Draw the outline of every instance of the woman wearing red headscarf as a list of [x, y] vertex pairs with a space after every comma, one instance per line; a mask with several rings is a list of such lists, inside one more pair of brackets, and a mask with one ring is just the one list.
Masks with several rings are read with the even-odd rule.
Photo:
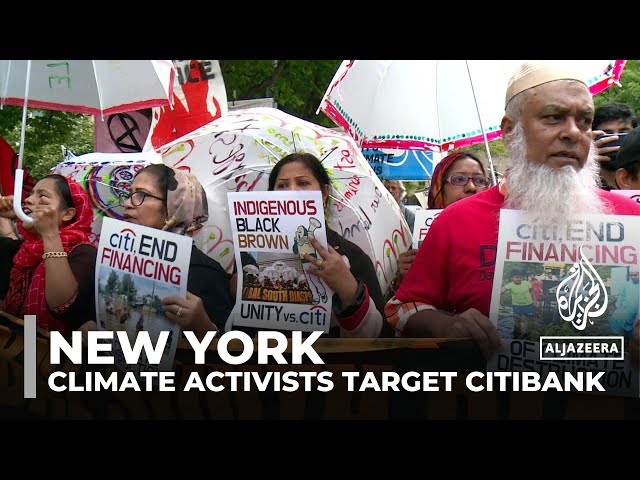
[[[39, 327], [49, 331], [59, 331], [67, 335], [88, 320], [95, 318], [94, 297], [95, 265], [97, 250], [90, 240], [93, 212], [89, 198], [81, 186], [74, 181], [59, 175], [53, 174], [45, 177], [37, 183], [25, 201], [23, 211], [33, 219], [33, 223], [25, 224], [18, 222], [18, 230], [23, 238], [13, 260], [8, 291], [2, 306], [3, 310], [15, 316], [35, 315]], [[0, 198], [0, 213], [6, 215], [12, 212], [12, 196]]]
[[486, 175], [484, 167], [480, 160], [473, 154], [466, 152], [457, 152], [444, 157], [434, 169], [428, 195], [428, 209], [442, 209], [455, 202], [490, 187], [490, 180]]

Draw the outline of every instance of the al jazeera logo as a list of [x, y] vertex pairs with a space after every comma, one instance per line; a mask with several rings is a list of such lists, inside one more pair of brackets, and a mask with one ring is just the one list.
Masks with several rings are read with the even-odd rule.
[[[591, 327], [608, 323], [605, 317], [609, 304], [608, 293], [605, 285], [601, 277], [593, 266], [584, 255], [581, 245], [579, 250], [580, 260], [572, 265], [566, 278], [561, 281], [556, 291], [556, 297], [558, 312], [561, 318], [572, 325], [579, 332], [583, 332]], [[574, 336], [540, 336], [540, 360], [574, 360], [578, 358], [582, 360], [624, 360], [624, 336], [587, 336], [578, 335]]]

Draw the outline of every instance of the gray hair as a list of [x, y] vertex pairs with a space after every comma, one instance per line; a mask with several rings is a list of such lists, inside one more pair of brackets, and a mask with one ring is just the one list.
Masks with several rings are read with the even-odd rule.
[[389, 183], [393, 182], [397, 182], [398, 186], [402, 192], [400, 196], [400, 200], [404, 199], [406, 195], [406, 188], [403, 183], [402, 181], [398, 180], [384, 179], [383, 183], [386, 189]]

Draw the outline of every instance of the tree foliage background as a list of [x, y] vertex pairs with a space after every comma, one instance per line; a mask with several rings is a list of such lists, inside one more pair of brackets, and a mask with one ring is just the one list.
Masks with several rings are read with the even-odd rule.
[[[280, 110], [314, 123], [329, 127], [335, 126], [331, 120], [322, 113], [315, 113], [327, 88], [342, 60], [219, 60], [228, 100], [237, 100], [272, 97]], [[70, 113], [30, 109], [26, 132], [23, 164], [35, 179], [39, 179], [63, 159], [61, 146], [65, 146], [77, 155], [93, 152], [93, 117]], [[626, 103], [640, 114], [640, 60], [629, 60], [621, 77], [622, 87], [614, 86], [593, 98], [596, 106], [613, 101]], [[5, 106], [0, 112], [0, 133], [18, 153], [20, 135], [22, 107]], [[504, 145], [500, 139], [489, 143], [492, 158], [499, 159], [505, 155]], [[483, 158], [487, 157], [484, 145], [477, 145], [469, 148]], [[420, 185], [416, 182], [408, 185], [409, 192]]]

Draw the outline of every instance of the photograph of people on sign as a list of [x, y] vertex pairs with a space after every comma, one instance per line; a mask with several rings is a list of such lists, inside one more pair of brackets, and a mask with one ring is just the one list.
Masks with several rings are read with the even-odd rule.
[[308, 261], [308, 256], [318, 257], [309, 239], [315, 237], [323, 246], [327, 246], [326, 229], [322, 199], [319, 191], [263, 191], [259, 192], [235, 192], [227, 194], [238, 274], [238, 285], [236, 295], [236, 304], [230, 316], [230, 324], [267, 329], [314, 331], [319, 330], [329, 332], [333, 292], [321, 278], [313, 272], [319, 267], [315, 262]]
[[[506, 339], [513, 338], [533, 340], [537, 341], [541, 335], [547, 335], [546, 330], [551, 329], [554, 334], [573, 335], [624, 335], [627, 342], [630, 338], [638, 308], [638, 295], [640, 291], [637, 266], [593, 266], [595, 274], [590, 274], [588, 265], [582, 272], [572, 264], [563, 264], [550, 270], [549, 263], [505, 262], [500, 293], [500, 310], [497, 327], [502, 337]], [[570, 321], [572, 314], [576, 322], [584, 321], [583, 309], [580, 303], [563, 304], [562, 294], [573, 290], [585, 299], [599, 297], [594, 304], [602, 309], [602, 315], [588, 319], [588, 329], [576, 330]]]
[[310, 305], [314, 304], [314, 297], [303, 269], [302, 262], [299, 256], [284, 256], [280, 254], [273, 261], [273, 255], [266, 252], [241, 252], [241, 256], [243, 277], [242, 300], [260, 300], [278, 303], [298, 303]]
[[631, 336], [638, 315], [640, 287], [638, 277], [640, 234], [640, 216], [586, 215], [572, 219], [565, 225], [530, 225], [521, 211], [501, 210], [495, 272], [493, 281], [490, 316], [502, 339], [501, 349], [488, 361], [487, 369], [494, 371], [535, 371], [542, 374], [553, 372], [604, 372], [600, 382], [609, 394], [637, 397], [639, 392], [639, 373], [628, 357]]

